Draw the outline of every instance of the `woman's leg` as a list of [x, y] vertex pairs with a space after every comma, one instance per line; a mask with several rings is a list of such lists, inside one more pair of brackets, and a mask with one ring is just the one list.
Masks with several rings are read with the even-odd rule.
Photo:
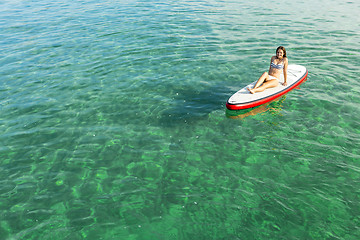
[[272, 79], [274, 80], [270, 80], [263, 83], [260, 87], [254, 88], [250, 90], [248, 90], [252, 93], [261, 92], [268, 88], [270, 88], [277, 87], [279, 83], [277, 79]]
[[265, 82], [268, 77], [269, 76], [267, 72], [264, 72], [258, 80], [255, 85], [254, 88], [250, 89], [249, 87], [248, 90], [248, 91], [252, 93], [252, 94], [256, 92], [254, 90], [258, 88], [259, 88], [259, 86]]
[[260, 78], [258, 80], [253, 89], [255, 89], [259, 87], [267, 78], [269, 76], [267, 72], [264, 72]]

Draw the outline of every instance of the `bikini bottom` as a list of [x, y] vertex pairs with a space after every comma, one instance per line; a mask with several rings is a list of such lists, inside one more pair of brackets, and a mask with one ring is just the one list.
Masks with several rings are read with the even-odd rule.
[[275, 79], [279, 81], [279, 79], [273, 76], [269, 75], [268, 74], [268, 79], [267, 80], [269, 81]]

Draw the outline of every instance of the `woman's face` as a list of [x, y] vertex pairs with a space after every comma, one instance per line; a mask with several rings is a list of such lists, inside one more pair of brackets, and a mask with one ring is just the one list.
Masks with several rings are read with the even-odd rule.
[[278, 51], [276, 53], [277, 58], [282, 59], [284, 54], [284, 51], [282, 49], [278, 49]]

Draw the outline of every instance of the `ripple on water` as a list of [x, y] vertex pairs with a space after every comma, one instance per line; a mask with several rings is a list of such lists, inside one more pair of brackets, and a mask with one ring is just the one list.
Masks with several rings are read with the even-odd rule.
[[[0, 231], [7, 238], [39, 238], [51, 234], [55, 239], [91, 237], [95, 238], [186, 239], [202, 238], [233, 239], [299, 238], [304, 239], [357, 238], [358, 215], [359, 139], [358, 55], [359, 30], [356, 21], [359, 4], [352, 2], [329, 2], [326, 9], [317, 3], [306, 1], [283, 5], [281, 11], [268, 3], [243, 2], [185, 1], [174, 2], [108, 1], [100, 2], [58, 1], [46, 2], [6, 1], [1, 3], [0, 18], [4, 25], [0, 42], [0, 71], [2, 78], [0, 89], [1, 170], [0, 174], [3, 220]], [[247, 117], [227, 118], [224, 110], [227, 97], [266, 70], [277, 45], [285, 45], [291, 63], [304, 65], [309, 69], [308, 81], [288, 95]]]

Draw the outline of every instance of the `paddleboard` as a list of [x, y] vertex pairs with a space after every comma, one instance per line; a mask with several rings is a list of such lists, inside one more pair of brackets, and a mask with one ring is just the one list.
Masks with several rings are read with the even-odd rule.
[[263, 91], [252, 94], [246, 88], [253, 88], [257, 81], [254, 82], [241, 89], [231, 96], [226, 103], [226, 107], [230, 110], [238, 110], [251, 108], [256, 107], [269, 102], [287, 93], [297, 87], [303, 82], [307, 79], [308, 72], [306, 68], [300, 65], [290, 64], [287, 69], [287, 86], [283, 86], [284, 78], [283, 74], [281, 74], [279, 84], [276, 88], [269, 88]]

